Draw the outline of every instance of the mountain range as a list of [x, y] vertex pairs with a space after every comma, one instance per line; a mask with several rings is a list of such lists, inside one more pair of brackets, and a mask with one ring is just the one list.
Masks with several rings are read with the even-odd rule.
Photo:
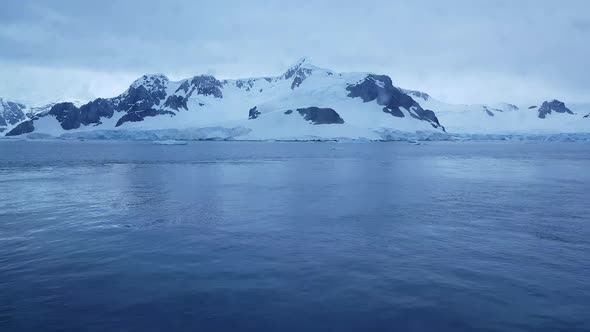
[[457, 138], [547, 137], [554, 135], [590, 135], [590, 107], [577, 105], [573, 107], [555, 99], [543, 100], [534, 105], [516, 105], [505, 103], [490, 105], [465, 105], [444, 103], [423, 92], [396, 87], [389, 76], [370, 73], [340, 73], [314, 66], [307, 58], [302, 58], [280, 76], [227, 80], [220, 80], [210, 75], [200, 75], [178, 81], [172, 81], [162, 74], [145, 75], [136, 80], [124, 93], [112, 98], [100, 98], [87, 102], [59, 102], [35, 107], [0, 97], [0, 135], [9, 137], [44, 138], [130, 139], [161, 140], [165, 139], [208, 140], [337, 140], [345, 139], [366, 140], [398, 140], [417, 139], [440, 140]]

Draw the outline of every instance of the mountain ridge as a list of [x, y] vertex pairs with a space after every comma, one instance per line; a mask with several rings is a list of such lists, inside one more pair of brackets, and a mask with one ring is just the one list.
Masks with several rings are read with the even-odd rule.
[[[459, 105], [442, 103], [424, 92], [396, 87], [389, 76], [370, 73], [339, 73], [315, 66], [307, 57], [302, 57], [279, 76], [220, 80], [211, 75], [198, 75], [173, 82], [165, 74], [146, 74], [132, 82], [127, 90], [113, 98], [98, 98], [83, 104], [68, 102], [56, 103], [38, 111], [13, 115], [3, 126], [5, 136], [40, 135], [45, 137], [76, 136], [92, 136], [91, 132], [121, 130], [143, 137], [140, 132], [175, 130], [199, 132], [198, 139], [202, 138], [203, 128], [226, 128], [229, 134], [214, 137], [224, 139], [326, 139], [343, 138], [376, 140], [389, 139], [396, 135], [417, 134], [435, 137], [445, 137], [451, 134], [465, 134], [519, 132], [517, 121], [521, 121], [520, 132], [551, 131], [552, 124], [557, 122], [554, 132], [590, 132], [589, 121], [571, 110], [562, 102], [555, 100], [545, 102], [534, 108], [503, 103], [495, 105]], [[579, 117], [582, 124], [569, 125]], [[529, 120], [534, 112], [538, 120]], [[505, 116], [515, 112], [520, 116]], [[565, 120], [557, 117], [574, 116]], [[506, 130], [502, 130], [502, 123], [506, 124]]]

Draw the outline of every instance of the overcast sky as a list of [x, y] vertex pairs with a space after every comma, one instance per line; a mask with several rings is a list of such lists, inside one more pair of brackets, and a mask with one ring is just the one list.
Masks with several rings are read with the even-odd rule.
[[215, 74], [219, 79], [280, 74], [301, 56], [309, 56], [315, 65], [339, 71], [369, 71], [390, 75], [397, 86], [425, 91], [442, 100], [460, 103], [505, 101], [517, 103], [537, 103], [551, 97], [570, 102], [590, 102], [590, 0], [514, 0], [506, 1], [444, 0], [400, 1], [388, 0], [270, 1], [218, 0], [214, 1], [110, 0], [2, 0], [0, 6], [0, 96], [16, 99], [48, 99], [109, 97], [123, 92], [133, 80], [145, 73], [163, 73], [175, 80], [203, 73]]

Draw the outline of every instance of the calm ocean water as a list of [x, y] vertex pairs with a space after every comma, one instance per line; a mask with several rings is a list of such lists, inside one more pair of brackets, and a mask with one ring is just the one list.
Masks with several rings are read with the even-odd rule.
[[196, 142], [183, 146], [165, 146], [133, 142], [35, 142], [1, 141], [0, 150], [0, 332], [21, 331], [590, 331], [590, 143], [436, 143], [420, 146], [398, 143], [349, 144], [311, 143]]

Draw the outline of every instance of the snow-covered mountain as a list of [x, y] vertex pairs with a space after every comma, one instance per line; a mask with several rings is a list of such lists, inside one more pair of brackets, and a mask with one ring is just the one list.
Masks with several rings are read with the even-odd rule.
[[[36, 102], [38, 103], [31, 102], [10, 100], [5, 98], [0, 98], [0, 133], [7, 132], [18, 125], [22, 122], [37, 116], [42, 116], [51, 110], [51, 108], [59, 102]], [[78, 100], [74, 100], [73, 103], [79, 106], [84, 103]]]
[[384, 139], [396, 132], [421, 133], [428, 135], [444, 134], [444, 129], [433, 112], [422, 108], [414, 99], [394, 86], [389, 76], [364, 73], [338, 73], [312, 65], [305, 57], [279, 76], [231, 80], [219, 80], [209, 75], [201, 75], [175, 82], [162, 75], [146, 75], [133, 82], [129, 89], [117, 97], [106, 99], [100, 98], [78, 107], [72, 103], [60, 103], [53, 106], [50, 111], [21, 122], [6, 134], [10, 136], [34, 133], [68, 137], [105, 137], [122, 136], [141, 137], [159, 135], [187, 138], [260, 139], [310, 139], [353, 138]]
[[26, 118], [26, 111], [27, 107], [23, 104], [18, 102], [0, 98], [0, 133], [22, 121]]
[[488, 105], [482, 104], [469, 105], [444, 103], [435, 99], [423, 92], [408, 90], [402, 90], [411, 96], [424, 108], [434, 110], [440, 122], [450, 134], [475, 135], [487, 135], [491, 134], [500, 135], [543, 135], [575, 133], [590, 133], [590, 116], [586, 116], [590, 113], [590, 105], [576, 105], [569, 107], [562, 102], [557, 100], [544, 101], [536, 105], [517, 105], [506, 103], [501, 103]]
[[209, 75], [200, 75], [179, 81], [172, 81], [162, 74], [146, 75], [133, 82], [127, 90], [117, 97], [105, 99], [100, 98], [84, 104], [68, 102], [51, 104], [42, 109], [10, 105], [10, 121], [4, 126], [6, 136], [79, 138], [140, 139], [226, 139], [252, 140], [280, 139], [284, 140], [335, 139], [359, 139], [380, 140], [403, 139], [448, 139], [455, 135], [551, 133], [590, 133], [590, 110], [570, 109], [564, 104], [555, 100], [535, 105], [518, 106], [509, 104], [487, 105], [456, 105], [439, 102], [423, 92], [396, 88], [389, 76], [369, 73], [339, 73], [314, 66], [304, 57], [279, 76], [229, 80], [221, 80]]

